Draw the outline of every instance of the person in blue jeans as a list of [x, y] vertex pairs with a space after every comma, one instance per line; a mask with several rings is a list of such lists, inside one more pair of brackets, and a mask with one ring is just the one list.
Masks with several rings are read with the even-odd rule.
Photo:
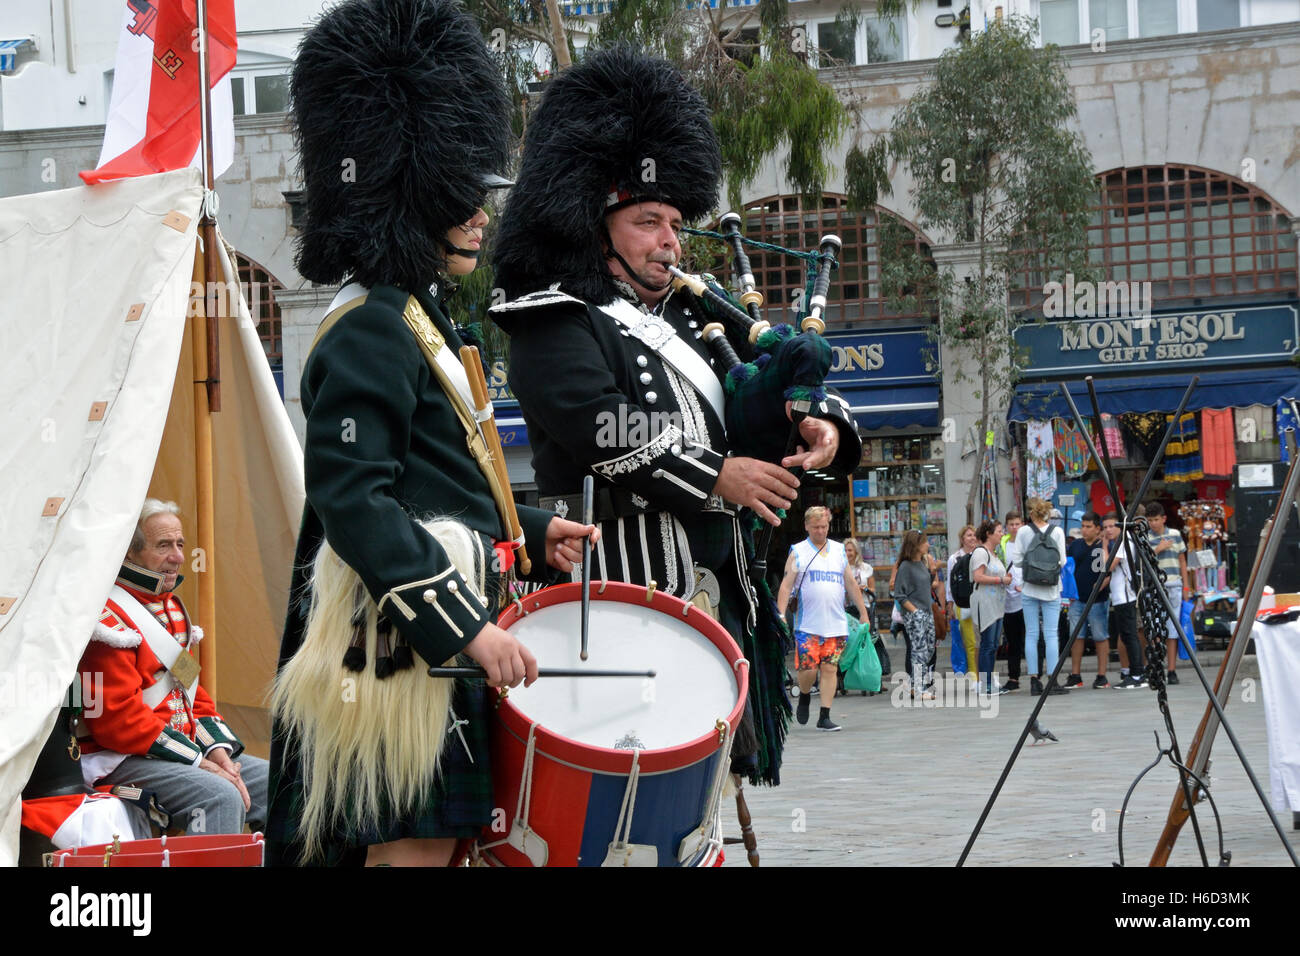
[[[1028, 672], [1031, 676], [1031, 695], [1041, 695], [1043, 691], [1038, 646], [1040, 629], [1045, 642], [1046, 668], [1049, 673], [1055, 671], [1059, 653], [1058, 637], [1061, 602], [1061, 577], [1059, 569], [1064, 567], [1067, 557], [1064, 535], [1061, 529], [1050, 524], [1051, 504], [1041, 498], [1030, 498], [1027, 503], [1028, 522], [1022, 526], [1008, 548], [1009, 560], [1026, 571], [1025, 558], [1038, 537], [1047, 536], [1049, 546], [1055, 550], [1058, 570], [1055, 583], [1032, 583], [1027, 573], [1022, 587], [1025, 624], [1025, 652]], [[1049, 692], [1056, 694], [1069, 693], [1066, 689], [1054, 683]]]
[[1006, 588], [1013, 583], [1013, 578], [997, 555], [1002, 529], [1001, 523], [986, 519], [976, 530], [978, 542], [970, 561], [971, 576], [974, 587], [971, 597], [971, 615], [979, 635], [978, 669], [982, 692], [987, 695], [999, 695], [1007, 692], [1006, 688], [993, 685], [997, 651], [1005, 608]]
[[1095, 643], [1097, 655], [1097, 672], [1092, 687], [1096, 689], [1110, 688], [1106, 670], [1109, 656], [1108, 599], [1108, 575], [1105, 570], [1105, 548], [1101, 533], [1101, 518], [1095, 511], [1089, 511], [1083, 517], [1080, 525], [1082, 537], [1072, 540], [1067, 549], [1067, 557], [1073, 559], [1073, 576], [1078, 598], [1072, 600], [1068, 610], [1069, 629], [1072, 634], [1083, 615], [1084, 607], [1099, 577], [1103, 579], [1100, 592], [1071, 650], [1071, 672], [1065, 686], [1069, 688], [1083, 685], [1081, 670], [1085, 638], [1090, 636]]

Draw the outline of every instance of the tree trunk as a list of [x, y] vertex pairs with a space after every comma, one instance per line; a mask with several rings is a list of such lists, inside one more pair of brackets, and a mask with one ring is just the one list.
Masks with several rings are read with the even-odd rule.
[[550, 22], [552, 37], [552, 46], [557, 65], [557, 72], [564, 70], [572, 65], [568, 49], [559, 7], [558, 0], [546, 0], [547, 15]]

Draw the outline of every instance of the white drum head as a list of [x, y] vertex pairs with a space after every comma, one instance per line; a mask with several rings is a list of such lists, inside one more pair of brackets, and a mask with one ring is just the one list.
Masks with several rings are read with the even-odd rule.
[[654, 670], [656, 678], [541, 678], [528, 688], [520, 686], [509, 691], [509, 700], [523, 715], [549, 731], [589, 746], [617, 749], [658, 749], [675, 747], [715, 731], [718, 719], [726, 720], [738, 701], [737, 682], [729, 663], [716, 646], [679, 616], [664, 614], [641, 604], [593, 600], [590, 608], [589, 661], [580, 661], [580, 601], [570, 601], [542, 608], [513, 623], [508, 629], [534, 653], [541, 667], [602, 670]]

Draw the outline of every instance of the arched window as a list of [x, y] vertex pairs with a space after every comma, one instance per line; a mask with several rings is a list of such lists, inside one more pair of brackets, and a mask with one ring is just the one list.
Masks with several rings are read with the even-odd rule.
[[[1170, 164], [1112, 170], [1098, 175], [1099, 192], [1089, 228], [1089, 260], [1104, 271], [1106, 281], [1149, 281], [1154, 302], [1170, 305], [1190, 304], [1197, 298], [1237, 296], [1266, 300], [1293, 297], [1297, 294], [1297, 246], [1287, 211], [1251, 184], [1213, 170]], [[1041, 303], [1043, 282], [1064, 279], [1027, 268], [1013, 279], [1012, 307], [1032, 308]]]
[[[802, 251], [816, 250], [822, 236], [831, 232], [843, 240], [839, 268], [833, 274], [827, 309], [828, 327], [850, 328], [883, 319], [929, 321], [929, 312], [902, 313], [891, 309], [881, 290], [879, 269], [881, 233], [892, 230], [927, 260], [931, 259], [929, 241], [911, 224], [880, 206], [865, 212], [849, 211], [844, 196], [824, 195], [820, 207], [806, 209], [799, 196], [770, 197], [746, 205], [744, 236]], [[806, 273], [803, 263], [782, 254], [747, 247], [756, 282], [767, 301], [766, 311], [769, 320], [789, 320], [792, 300], [805, 289]], [[724, 266], [714, 264], [719, 278], [726, 277], [730, 286], [731, 267], [729, 262]]]
[[282, 369], [281, 313], [274, 296], [285, 287], [262, 266], [243, 254], [236, 252], [236, 261], [240, 282], [252, 319], [256, 324], [268, 362], [273, 369]]

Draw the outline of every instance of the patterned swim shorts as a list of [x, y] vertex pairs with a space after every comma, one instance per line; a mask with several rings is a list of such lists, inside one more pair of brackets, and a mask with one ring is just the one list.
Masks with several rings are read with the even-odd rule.
[[820, 663], [837, 665], [846, 645], [846, 637], [823, 637], [802, 631], [796, 631], [797, 670], [815, 670]]

